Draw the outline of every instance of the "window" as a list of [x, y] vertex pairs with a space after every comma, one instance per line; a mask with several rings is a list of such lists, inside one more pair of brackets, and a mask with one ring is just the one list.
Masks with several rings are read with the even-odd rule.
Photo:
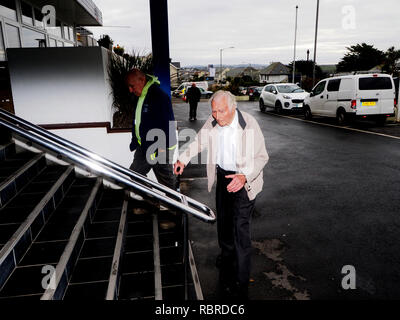
[[63, 26], [64, 34], [64, 39], [70, 40], [69, 29], [69, 27], [68, 26], [64, 24]]
[[6, 24], [5, 31], [6, 31], [8, 46], [6, 47], [13, 48], [19, 48], [21, 47], [20, 34], [19, 28], [15, 26], [8, 24]]
[[322, 81], [324, 82], [319, 83], [315, 88], [313, 91], [314, 93], [314, 95], [317, 95], [321, 94], [324, 90], [325, 89], [326, 81]]
[[22, 22], [33, 26], [33, 10], [32, 6], [22, 1], [21, 3], [22, 15]]
[[341, 83], [341, 79], [333, 79], [335, 80], [330, 80], [328, 83], [327, 90], [330, 92], [335, 91], [339, 91], [340, 83]]
[[34, 8], [34, 14], [35, 26], [39, 28], [43, 28], [44, 30], [43, 17], [44, 17], [40, 10], [36, 8]]
[[0, 61], [5, 61], [5, 50], [3, 38], [2, 26], [0, 23]]
[[0, 0], [0, 16], [3, 16], [12, 20], [17, 21], [17, 17], [16, 6], [15, 0]]
[[277, 90], [275, 86], [271, 86], [270, 89], [270, 91], [272, 94], [275, 90], [277, 93]]
[[22, 30], [22, 46], [25, 47], [40, 47], [43, 42], [45, 42], [45, 35], [42, 33], [23, 27]]
[[391, 89], [393, 88], [391, 78], [387, 77], [368, 77], [364, 78], [360, 78], [359, 81], [359, 89], [362, 90], [374, 90]]
[[50, 37], [49, 42], [49, 46], [52, 47], [56, 47], [57, 45], [56, 44], [56, 40], [55, 39], [51, 39]]
[[270, 86], [266, 86], [264, 89], [264, 92], [269, 92], [270, 88]]
[[69, 36], [70, 36], [69, 40], [74, 41], [75, 41], [74, 32], [74, 31], [73, 27], [69, 27]]
[[57, 18], [56, 23], [56, 27], [52, 27], [48, 26], [46, 28], [48, 32], [48, 33], [61, 38], [62, 36], [62, 32], [61, 23]]
[[57, 47], [63, 47], [64, 46], [62, 41], [57, 41]]

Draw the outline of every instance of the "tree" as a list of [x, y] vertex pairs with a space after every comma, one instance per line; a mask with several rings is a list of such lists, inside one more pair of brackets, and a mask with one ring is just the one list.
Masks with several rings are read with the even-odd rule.
[[395, 76], [399, 76], [400, 71], [397, 65], [400, 59], [400, 50], [396, 50], [394, 46], [392, 46], [386, 51], [385, 56], [385, 60], [382, 68], [384, 72]]
[[[295, 65], [296, 71], [295, 69], [296, 74], [301, 73], [303, 77], [304, 76], [311, 77], [313, 76], [313, 61], [309, 60], [297, 60]], [[323, 77], [323, 73], [322, 70], [319, 65], [316, 65], [316, 78], [320, 78], [319, 79]], [[291, 74], [292, 73], [293, 67], [293, 62], [291, 62], [288, 66], [290, 70]]]
[[112, 106], [114, 110], [113, 119], [113, 127], [130, 128], [132, 125], [132, 119], [135, 106], [137, 101], [136, 98], [131, 95], [125, 83], [125, 77], [132, 68], [137, 68], [148, 74], [152, 74], [153, 70], [153, 62], [151, 54], [143, 55], [134, 52], [131, 54], [126, 54], [122, 57], [115, 55], [110, 55], [108, 70], [108, 75], [109, 81], [112, 91], [112, 97], [113, 101]]
[[340, 72], [363, 71], [367, 71], [376, 66], [380, 65], [384, 62], [385, 58], [385, 53], [376, 48], [372, 45], [364, 43], [351, 46], [346, 48], [348, 51], [338, 64], [337, 70]]

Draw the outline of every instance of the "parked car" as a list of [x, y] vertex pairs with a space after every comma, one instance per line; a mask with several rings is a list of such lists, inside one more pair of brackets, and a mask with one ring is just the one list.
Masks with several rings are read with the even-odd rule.
[[306, 119], [311, 119], [313, 115], [329, 117], [336, 117], [338, 124], [343, 125], [347, 120], [360, 119], [370, 119], [376, 121], [377, 125], [384, 125], [387, 118], [394, 115], [396, 103], [395, 86], [391, 76], [384, 74], [357, 74], [330, 78], [322, 80], [314, 87], [309, 95], [304, 102], [304, 115]]
[[200, 81], [198, 82], [185, 82], [180, 85], [177, 89], [173, 91], [172, 95], [175, 97], [183, 97], [185, 94], [188, 88], [194, 83], [195, 83], [197, 87], [206, 90], [208, 89], [208, 82], [206, 81]]
[[240, 95], [246, 95], [247, 91], [247, 88], [245, 87], [239, 86], [238, 89]]
[[267, 85], [262, 89], [259, 101], [259, 106], [261, 111], [265, 111], [266, 107], [273, 107], [279, 114], [286, 110], [302, 110], [304, 100], [308, 93], [296, 84], [288, 83], [279, 83], [277, 84], [273, 84]]
[[208, 99], [212, 96], [213, 92], [212, 91], [204, 90], [204, 89], [199, 87], [201, 94], [201, 98], [204, 99]]
[[[201, 97], [199, 98], [204, 99], [208, 99], [212, 96], [213, 92], [212, 91], [204, 90], [204, 89], [199, 87], [200, 93], [201, 91]], [[182, 100], [185, 101], [186, 101], [186, 95], [185, 93], [182, 97]]]
[[252, 86], [247, 88], [246, 95], [248, 95], [250, 101], [253, 101], [260, 97], [260, 92], [261, 94], [262, 87]]

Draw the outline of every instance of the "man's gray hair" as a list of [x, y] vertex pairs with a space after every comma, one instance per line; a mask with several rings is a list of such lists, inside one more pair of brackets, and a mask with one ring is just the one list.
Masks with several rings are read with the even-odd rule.
[[210, 105], [212, 103], [214, 99], [223, 98], [221, 97], [226, 97], [228, 105], [228, 107], [230, 111], [234, 108], [235, 110], [237, 107], [236, 97], [231, 93], [231, 92], [223, 90], [218, 90], [212, 95], [209, 101], [210, 101]]

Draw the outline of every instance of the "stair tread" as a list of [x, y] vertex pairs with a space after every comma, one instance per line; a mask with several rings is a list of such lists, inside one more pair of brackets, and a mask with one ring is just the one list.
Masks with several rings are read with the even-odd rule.
[[67, 244], [67, 241], [58, 241], [56, 242], [33, 243], [27, 254], [25, 255], [20, 263], [20, 266], [36, 265], [45, 264], [54, 264], [58, 263], [59, 259]]
[[42, 271], [43, 265], [38, 265], [40, 266], [20, 267], [16, 268], [4, 286], [0, 293], [0, 297], [15, 296], [25, 295], [32, 294], [43, 294], [44, 290], [41, 285], [43, 277], [47, 274], [43, 274]]
[[75, 284], [69, 285], [64, 296], [64, 300], [78, 300], [82, 299], [99, 300], [103, 300], [105, 299], [108, 287], [108, 281], [101, 282], [97, 282], [80, 284]]

